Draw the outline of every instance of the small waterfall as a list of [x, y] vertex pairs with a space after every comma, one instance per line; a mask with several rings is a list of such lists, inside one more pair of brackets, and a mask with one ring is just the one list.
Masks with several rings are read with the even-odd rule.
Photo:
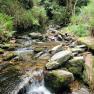
[[33, 73], [33, 78], [30, 80], [31, 84], [28, 89], [27, 93], [25, 94], [51, 94], [50, 91], [48, 91], [46, 87], [44, 85], [43, 72], [42, 70], [38, 70]]
[[23, 90], [20, 90], [18, 94], [52, 94], [44, 85], [44, 79], [43, 74], [43, 70], [37, 70], [33, 72], [32, 77], [29, 81], [27, 85], [26, 86], [21, 89]]

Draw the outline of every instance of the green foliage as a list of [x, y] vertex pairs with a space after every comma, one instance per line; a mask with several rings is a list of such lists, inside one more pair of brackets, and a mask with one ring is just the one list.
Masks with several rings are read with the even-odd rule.
[[[71, 17], [68, 15], [67, 8], [67, 4], [66, 0], [0, 0], [0, 12], [5, 13], [10, 16], [12, 16], [14, 21], [13, 22], [15, 23], [13, 23], [16, 29], [17, 28], [23, 30], [23, 29], [27, 29], [32, 28], [30, 29], [35, 29], [43, 31], [45, 29], [48, 22], [52, 24], [59, 24], [59, 25], [63, 23], [64, 25], [70, 21], [69, 18]], [[80, 10], [79, 5], [83, 5], [87, 4], [87, 1], [89, 0], [78, 0], [77, 6], [76, 7], [76, 11], [79, 11]], [[72, 21], [72, 23], [78, 24], [79, 20], [79, 16], [82, 21], [83, 17], [84, 16], [80, 16], [83, 14], [80, 15], [75, 18], [75, 21]], [[92, 24], [93, 24], [91, 20], [90, 22]], [[83, 10], [82, 8], [81, 12]], [[73, 20], [74, 20], [74, 19], [72, 16]], [[10, 25], [9, 27], [11, 28]]]
[[93, 0], [89, 0], [89, 1], [88, 5], [81, 8], [80, 9], [80, 13], [77, 15], [72, 16], [71, 19], [71, 23], [69, 27], [70, 31], [74, 32], [76, 34], [81, 37], [81, 36], [85, 36], [90, 34], [90, 29], [94, 28], [94, 10], [93, 5], [94, 7], [94, 1]]
[[87, 25], [83, 24], [78, 24], [80, 25], [72, 25], [68, 26], [69, 31], [73, 32], [74, 34], [80, 37], [87, 36], [89, 32], [88, 33]]
[[5, 1], [1, 0], [1, 5], [0, 9], [3, 10], [0, 12], [3, 12], [9, 15], [11, 15], [14, 19], [14, 26], [17, 28], [22, 28], [26, 29], [27, 28], [36, 26], [39, 27], [43, 27], [47, 19], [46, 12], [45, 8], [41, 6], [40, 5], [41, 0], [27, 0], [29, 1], [25, 0], [3, 0]]
[[[47, 11], [43, 8], [45, 7], [40, 7], [40, 8], [36, 6], [32, 8], [31, 11], [31, 12], [34, 17], [35, 18], [36, 18], [38, 23], [40, 24], [42, 24], [43, 23], [44, 25], [47, 19], [46, 12]], [[42, 23], [40, 23], [40, 22], [41, 22]]]
[[60, 2], [60, 0], [44, 0], [43, 5], [44, 5], [47, 12], [47, 16], [50, 18], [48, 19], [54, 22], [52, 23], [58, 24], [63, 23], [64, 19], [66, 19], [67, 15], [66, 17], [66, 6], [63, 6]]
[[77, 5], [77, 6], [81, 6], [80, 7], [88, 4], [89, 0], [78, 0]]
[[3, 41], [5, 37], [6, 39], [6, 40], [10, 37], [11, 37], [14, 32], [12, 31], [13, 27], [13, 24], [12, 17], [9, 16], [5, 14], [0, 13], [0, 40], [2, 40], [3, 38]]
[[0, 13], [0, 32], [7, 31], [11, 31], [13, 27], [13, 24], [12, 17], [10, 17], [7, 15]]
[[63, 7], [58, 5], [54, 5], [56, 6], [52, 6], [54, 7], [52, 11], [53, 17], [54, 22], [59, 23], [61, 23], [66, 17], [66, 11], [65, 7]]

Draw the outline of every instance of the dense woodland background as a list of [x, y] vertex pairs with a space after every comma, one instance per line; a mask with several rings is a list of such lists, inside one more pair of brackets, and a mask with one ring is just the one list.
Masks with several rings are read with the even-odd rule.
[[[0, 0], [0, 39], [1, 41], [4, 37], [8, 38], [12, 36], [13, 33], [14, 35], [14, 31], [18, 31], [18, 33], [19, 33], [23, 31], [29, 32], [27, 31], [32, 31], [37, 32], [35, 31], [41, 32], [45, 32], [45, 31], [49, 25], [58, 25], [62, 27], [66, 28], [70, 31], [74, 33], [78, 36], [85, 36], [90, 34], [90, 32], [93, 32], [94, 26], [94, 11], [93, 7], [94, 5], [94, 1], [92, 0]], [[92, 34], [93, 36], [93, 33]]]

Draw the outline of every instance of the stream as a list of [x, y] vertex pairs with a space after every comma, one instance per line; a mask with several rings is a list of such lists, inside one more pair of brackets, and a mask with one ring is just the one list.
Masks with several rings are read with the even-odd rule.
[[[26, 77], [24, 80], [26, 81], [25, 84], [23, 80], [22, 84], [23, 82], [24, 84], [25, 85], [21, 84], [19, 87], [21, 88], [18, 90], [16, 89], [12, 91], [12, 94], [55, 94], [53, 93], [52, 93], [46, 88], [44, 84], [45, 84], [44, 79], [43, 70], [45, 63], [44, 64], [45, 60], [47, 63], [47, 59], [46, 61], [45, 59], [42, 65], [41, 60], [43, 61], [41, 58], [40, 63], [39, 65], [39, 63], [35, 63], [32, 67], [30, 71], [29, 69], [29, 72], [26, 73], [31, 73], [31, 75], [28, 75], [31, 77]], [[34, 49], [32, 47], [33, 43], [34, 44], [30, 38], [31, 37], [23, 36], [17, 39], [19, 47], [16, 48], [14, 52], [19, 56], [14, 58], [15, 59], [19, 58], [22, 59], [23, 62], [30, 62], [28, 61], [32, 62], [31, 59], [31, 55], [34, 54]], [[42, 43], [43, 50], [46, 46], [44, 45], [47, 44], [49, 46], [50, 43], [48, 43], [48, 44], [44, 42], [45, 43], [39, 42], [38, 42], [40, 45], [39, 46], [36, 44], [39, 48], [42, 46], [40, 46]], [[38, 64], [38, 68], [36, 67]], [[36, 59], [35, 61], [37, 62]], [[56, 44], [57, 46], [57, 43]]]
[[[53, 93], [49, 90], [47, 88], [45, 85], [44, 76], [44, 71], [46, 63], [47, 63], [51, 56], [51, 54], [49, 54], [49, 51], [54, 47], [58, 45], [60, 45], [61, 42], [56, 39], [58, 39], [60, 40], [61, 36], [58, 38], [56, 38], [56, 35], [53, 39], [53, 37], [51, 34], [52, 39], [47, 39], [52, 41], [49, 41], [43, 40], [43, 42], [38, 34], [39, 40], [35, 38], [36, 39], [31, 39], [30, 35], [21, 35], [23, 36], [18, 36], [18, 38], [16, 38], [17, 43], [16, 41], [17, 47], [16, 46], [15, 50], [7, 52], [6, 52], [5, 56], [7, 54], [13, 53], [12, 52], [16, 54], [17, 56], [13, 58], [13, 60], [8, 61], [4, 61], [4, 65], [5, 64], [2, 69], [0, 75], [0, 94], [55, 94], [57, 93]], [[69, 92], [64, 91], [64, 93], [59, 93], [62, 94], [89, 94], [87, 88], [82, 86], [79, 91], [75, 92], [67, 93]], [[65, 34], [65, 38], [64, 40], [66, 40], [66, 44], [67, 44], [71, 47], [75, 45], [76, 44], [72, 44], [73, 40], [67, 35]], [[35, 37], [38, 36], [33, 34], [34, 38]], [[66, 38], [66, 36], [68, 36], [68, 38]], [[55, 41], [52, 40], [55, 39]], [[0, 65], [1, 67], [2, 65], [2, 64]], [[61, 40], [63, 41], [63, 39]], [[60, 49], [59, 51], [61, 51]], [[83, 93], [80, 93], [81, 92]]]

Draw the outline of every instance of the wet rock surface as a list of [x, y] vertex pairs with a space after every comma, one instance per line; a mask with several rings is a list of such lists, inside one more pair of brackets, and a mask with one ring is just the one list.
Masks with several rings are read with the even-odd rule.
[[49, 72], [46, 72], [45, 75], [47, 76], [44, 76], [45, 82], [45, 84], [48, 88], [57, 93], [61, 91], [64, 91], [65, 87], [68, 87], [68, 84], [74, 80], [74, 78], [73, 74], [67, 71], [63, 70], [53, 70]]

